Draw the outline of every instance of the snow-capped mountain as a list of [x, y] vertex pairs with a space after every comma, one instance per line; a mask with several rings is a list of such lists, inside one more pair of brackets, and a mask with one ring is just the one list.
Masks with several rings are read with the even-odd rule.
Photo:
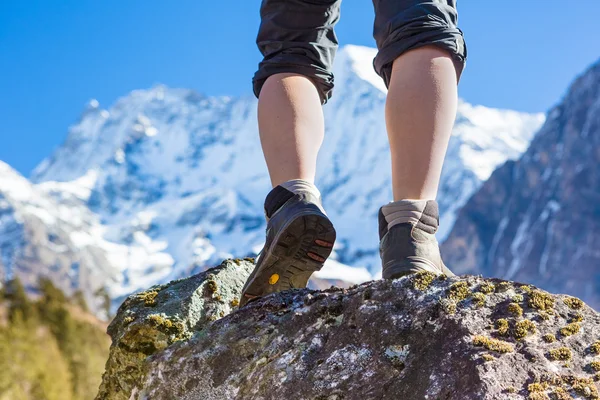
[[[241, 257], [255, 253], [263, 245], [265, 224], [262, 205], [270, 186], [258, 136], [254, 97], [206, 97], [190, 90], [156, 86], [150, 89], [133, 91], [105, 110], [92, 100], [78, 123], [71, 128], [64, 144], [37, 168], [32, 177], [33, 186], [22, 178], [17, 178], [46, 203], [41, 209], [69, 210], [60, 225], [71, 252], [101, 254], [101, 265], [79, 263], [73, 269], [91, 278], [90, 287], [106, 286], [111, 296], [117, 298], [151, 284], [182, 276], [215, 263], [230, 255]], [[337, 227], [338, 235], [335, 257], [318, 276], [324, 279], [360, 282], [379, 274], [378, 241], [376, 219], [378, 208], [391, 200], [389, 153], [384, 123], [385, 88], [370, 66], [375, 49], [347, 46], [339, 51], [335, 66], [336, 86], [334, 97], [325, 107], [327, 126], [326, 138], [319, 156], [319, 173], [317, 180], [328, 213]], [[440, 187], [441, 226], [438, 238], [443, 239], [453, 224], [457, 211], [497, 166], [522, 155], [545, 116], [474, 106], [461, 101]], [[0, 249], [9, 249], [2, 270], [14, 272], [22, 253], [8, 236], [0, 235]], [[29, 198], [25, 197], [14, 204], [10, 215], [27, 215]], [[0, 187], [2, 196], [11, 190], [11, 183]], [[79, 222], [71, 220], [69, 212], [81, 216]], [[10, 174], [2, 170], [0, 181]], [[8, 229], [4, 222], [0, 219], [0, 229]]]
[[495, 171], [489, 180], [477, 191], [460, 212], [456, 225], [442, 248], [445, 260], [458, 273], [476, 273], [535, 284], [553, 292], [564, 292], [582, 297], [589, 305], [600, 306], [600, 168], [600, 60], [573, 83], [561, 103], [549, 112], [548, 119], [522, 157], [516, 161], [507, 163]]
[[49, 277], [68, 293], [72, 294], [74, 290], [81, 289], [92, 309], [98, 312], [102, 306], [97, 295], [99, 289], [103, 288], [106, 277], [114, 276], [120, 272], [117, 267], [120, 258], [132, 250], [126, 245], [107, 241], [104, 237], [104, 227], [98, 223], [98, 217], [83, 205], [72, 205], [67, 195], [64, 202], [54, 199], [45, 192], [46, 188], [36, 187], [6, 164], [0, 161], [0, 284], [18, 275], [25, 287], [31, 291], [36, 289], [39, 276]]

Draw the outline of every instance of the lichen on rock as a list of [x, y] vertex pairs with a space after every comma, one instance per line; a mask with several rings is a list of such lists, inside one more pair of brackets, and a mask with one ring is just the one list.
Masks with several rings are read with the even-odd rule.
[[[242, 286], [254, 265], [246, 261], [236, 262], [228, 260], [210, 271], [192, 277], [153, 287], [141, 293], [132, 295], [125, 300], [108, 329], [113, 342], [97, 400], [128, 400], [133, 390], [139, 386], [146, 372], [145, 363], [149, 357], [167, 348], [177, 342], [189, 339], [211, 321], [229, 313], [240, 295]], [[227, 300], [227, 305], [214, 298], [218, 290], [220, 298]]]
[[[132, 296], [124, 303], [109, 330], [114, 341], [98, 400], [186, 400], [199, 399], [214, 400], [345, 399], [434, 399], [457, 400], [597, 398], [596, 380], [600, 378], [596, 353], [600, 353], [600, 316], [590, 308], [526, 285], [472, 276], [439, 278], [432, 274], [422, 273], [393, 280], [374, 281], [346, 289], [333, 288], [322, 291], [303, 289], [273, 294], [254, 301], [233, 313], [241, 288], [253, 265], [239, 258], [196, 276], [147, 290], [157, 295]], [[568, 337], [561, 330], [574, 331], [576, 324], [580, 329]], [[573, 321], [576, 312], [582, 317]]]

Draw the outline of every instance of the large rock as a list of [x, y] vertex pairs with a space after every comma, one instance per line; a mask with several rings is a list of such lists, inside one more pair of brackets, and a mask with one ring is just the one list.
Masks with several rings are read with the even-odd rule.
[[[595, 380], [600, 369], [600, 316], [578, 299], [562, 295], [552, 295], [534, 287], [511, 282], [471, 276], [440, 279], [426, 273], [391, 281], [377, 281], [346, 289], [330, 289], [322, 292], [305, 289], [268, 296], [216, 321], [210, 321], [231, 310], [226, 301], [218, 313], [201, 311], [201, 307], [215, 307], [210, 281], [216, 281], [219, 293], [237, 294], [243, 273], [236, 275], [237, 265], [227, 262], [214, 270], [167, 286], [157, 293], [155, 311], [162, 311], [166, 321], [173, 317], [164, 301], [174, 299], [182, 305], [174, 307], [176, 319], [186, 329], [170, 336], [159, 329], [155, 335], [138, 340], [131, 332], [135, 325], [140, 332], [153, 327], [153, 320], [141, 304], [147, 296], [132, 297], [124, 304], [110, 330], [115, 343], [99, 399], [245, 399], [445, 399], [599, 399]], [[128, 360], [120, 352], [138, 348]], [[138, 317], [127, 325], [131, 308]], [[196, 312], [181, 312], [192, 304]], [[129, 362], [118, 367], [118, 359]], [[232, 279], [230, 293], [227, 280]]]
[[116, 316], [108, 328], [108, 332], [112, 339], [112, 345], [97, 400], [124, 400], [129, 399], [131, 392], [139, 383], [146, 372], [145, 363], [150, 356], [165, 349], [176, 342], [190, 339], [195, 332], [200, 331], [208, 324], [228, 314], [237, 306], [243, 285], [254, 266], [252, 259], [225, 260], [220, 266], [192, 277], [153, 287], [144, 292], [132, 295], [122, 303]]

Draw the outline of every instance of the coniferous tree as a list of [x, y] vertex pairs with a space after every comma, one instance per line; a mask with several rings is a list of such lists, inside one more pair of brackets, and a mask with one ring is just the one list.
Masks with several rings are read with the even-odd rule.
[[6, 283], [4, 290], [4, 298], [9, 302], [8, 316], [11, 321], [15, 318], [17, 314], [20, 314], [24, 320], [29, 320], [35, 317], [35, 307], [32, 302], [28, 298], [23, 285], [18, 277], [16, 277]]
[[78, 306], [84, 311], [89, 312], [89, 309], [83, 293], [81, 290], [76, 290], [73, 295], [72, 298], [73, 303]]
[[[17, 279], [4, 287], [0, 307], [12, 308], [12, 316], [4, 324], [0, 323], [0, 400], [85, 400], [94, 398], [98, 388], [108, 353], [109, 341], [102, 324], [96, 323], [82, 309], [76, 295], [71, 300], [49, 280], [43, 278], [39, 285], [40, 298], [35, 302], [28, 299], [21, 283]], [[36, 316], [32, 318], [25, 318], [24, 314]]]

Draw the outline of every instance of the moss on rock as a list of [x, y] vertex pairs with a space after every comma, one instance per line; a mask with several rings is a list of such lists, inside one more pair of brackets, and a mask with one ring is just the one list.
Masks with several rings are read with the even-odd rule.
[[543, 336], [543, 340], [548, 343], [552, 343], [556, 341], [556, 336], [554, 334], [548, 333]]
[[580, 324], [578, 323], [571, 323], [560, 329], [560, 334], [565, 337], [567, 337], [575, 334], [579, 332], [581, 328]]
[[527, 320], [518, 321], [515, 325], [514, 333], [514, 337], [519, 340], [525, 338], [526, 336], [530, 334], [534, 334], [536, 332], [536, 328], [535, 324], [531, 321], [526, 319]]
[[449, 298], [455, 301], [460, 301], [464, 300], [470, 296], [471, 292], [469, 289], [469, 284], [465, 281], [460, 281], [452, 284], [448, 289], [447, 293]]
[[550, 350], [548, 354], [548, 358], [553, 361], [570, 361], [572, 358], [572, 353], [570, 349], [566, 347], [562, 347]]
[[158, 291], [156, 290], [149, 290], [144, 292], [140, 293], [135, 296], [136, 299], [142, 301], [146, 307], [154, 307], [158, 304], [156, 299], [158, 295]]
[[497, 333], [502, 336], [506, 336], [509, 332], [509, 324], [508, 320], [504, 319], [500, 319], [498, 320], [497, 320], [495, 325], [497, 330]]
[[578, 298], [574, 297], [566, 297], [563, 301], [568, 307], [574, 310], [579, 310], [583, 308], [584, 304], [584, 302]]
[[478, 335], [473, 338], [473, 343], [475, 346], [482, 347], [486, 348], [488, 350], [497, 352], [502, 353], [509, 353], [514, 351], [514, 347], [510, 343], [500, 340], [486, 337], [482, 335]]
[[482, 292], [478, 292], [472, 294], [473, 303], [478, 307], [482, 307], [485, 306], [485, 302], [486, 298], [485, 294], [481, 293]]
[[554, 306], [554, 299], [551, 295], [540, 290], [535, 289], [531, 291], [528, 295], [528, 305], [533, 308], [544, 311], [552, 310]]
[[430, 272], [422, 271], [424, 272], [419, 272], [415, 274], [412, 279], [413, 288], [417, 290], [425, 291], [431, 284], [436, 277], [436, 275]]
[[577, 312], [575, 313], [570, 315], [570, 322], [583, 322], [584, 318], [583, 314], [581, 312]]
[[523, 310], [521, 306], [519, 304], [515, 303], [510, 303], [507, 308], [507, 311], [511, 314], [515, 316], [519, 317], [523, 315]]
[[496, 286], [490, 282], [485, 281], [487, 282], [482, 283], [477, 290], [479, 292], [486, 294], [490, 294], [494, 292], [496, 288]]
[[592, 370], [596, 372], [600, 371], [600, 361], [596, 360], [590, 362], [589, 366]]

